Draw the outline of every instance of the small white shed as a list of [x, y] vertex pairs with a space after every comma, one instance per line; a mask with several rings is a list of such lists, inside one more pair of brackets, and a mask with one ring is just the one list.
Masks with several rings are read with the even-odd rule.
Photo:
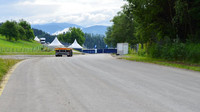
[[128, 43], [117, 43], [117, 54], [122, 55], [128, 54], [128, 50], [129, 46], [128, 48]]

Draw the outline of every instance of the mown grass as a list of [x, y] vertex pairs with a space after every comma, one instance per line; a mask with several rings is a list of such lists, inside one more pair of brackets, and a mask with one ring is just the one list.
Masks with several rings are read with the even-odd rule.
[[7, 41], [4, 36], [1, 36], [0, 34], [0, 47], [3, 48], [19, 48], [17, 49], [24, 48], [34, 48], [41, 47], [43, 46], [39, 43], [35, 41], [25, 41], [21, 40], [15, 41]]
[[55, 54], [54, 51], [50, 51], [49, 49], [44, 47], [44, 46], [39, 43], [35, 41], [25, 41], [21, 40], [15, 41], [7, 41], [5, 37], [1, 35], [0, 36], [0, 55], [53, 55]]
[[2, 79], [6, 73], [7, 73], [10, 68], [18, 62], [22, 60], [8, 59], [1, 59], [0, 57], [0, 82], [1, 84]]
[[185, 69], [196, 71], [199, 71], [200, 73], [200, 64], [198, 63], [192, 63], [177, 61], [178, 62], [174, 61], [167, 61], [162, 59], [158, 59], [147, 57], [139, 56], [136, 54], [129, 54], [124, 57], [122, 57], [122, 59], [131, 60], [131, 61], [144, 62], [157, 64], [162, 65], [173, 67]]

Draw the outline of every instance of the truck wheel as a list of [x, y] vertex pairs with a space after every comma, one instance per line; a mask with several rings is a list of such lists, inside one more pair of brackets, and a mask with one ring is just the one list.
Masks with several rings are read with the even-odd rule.
[[73, 52], [72, 51], [70, 56], [72, 57], [73, 56]]

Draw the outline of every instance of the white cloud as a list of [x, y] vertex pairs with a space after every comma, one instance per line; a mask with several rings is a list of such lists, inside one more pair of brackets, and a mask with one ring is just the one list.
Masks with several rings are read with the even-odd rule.
[[0, 5], [0, 12], [1, 16], [0, 21], [4, 21], [6, 20], [2, 18], [11, 19], [18, 19], [23, 18], [28, 21], [34, 24], [39, 24], [53, 22], [65, 22], [77, 24], [87, 26], [98, 24], [102, 24], [106, 25], [110, 24], [109, 22], [117, 12], [121, 10], [121, 6], [125, 3], [123, 0], [24, 0], [17, 3], [3, 5]]

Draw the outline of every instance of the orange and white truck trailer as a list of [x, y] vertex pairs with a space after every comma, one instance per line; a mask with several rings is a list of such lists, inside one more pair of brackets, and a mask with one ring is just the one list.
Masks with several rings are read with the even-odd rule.
[[58, 57], [62, 57], [62, 55], [67, 55], [68, 57], [72, 57], [73, 55], [73, 53], [72, 48], [55, 48], [55, 56]]

